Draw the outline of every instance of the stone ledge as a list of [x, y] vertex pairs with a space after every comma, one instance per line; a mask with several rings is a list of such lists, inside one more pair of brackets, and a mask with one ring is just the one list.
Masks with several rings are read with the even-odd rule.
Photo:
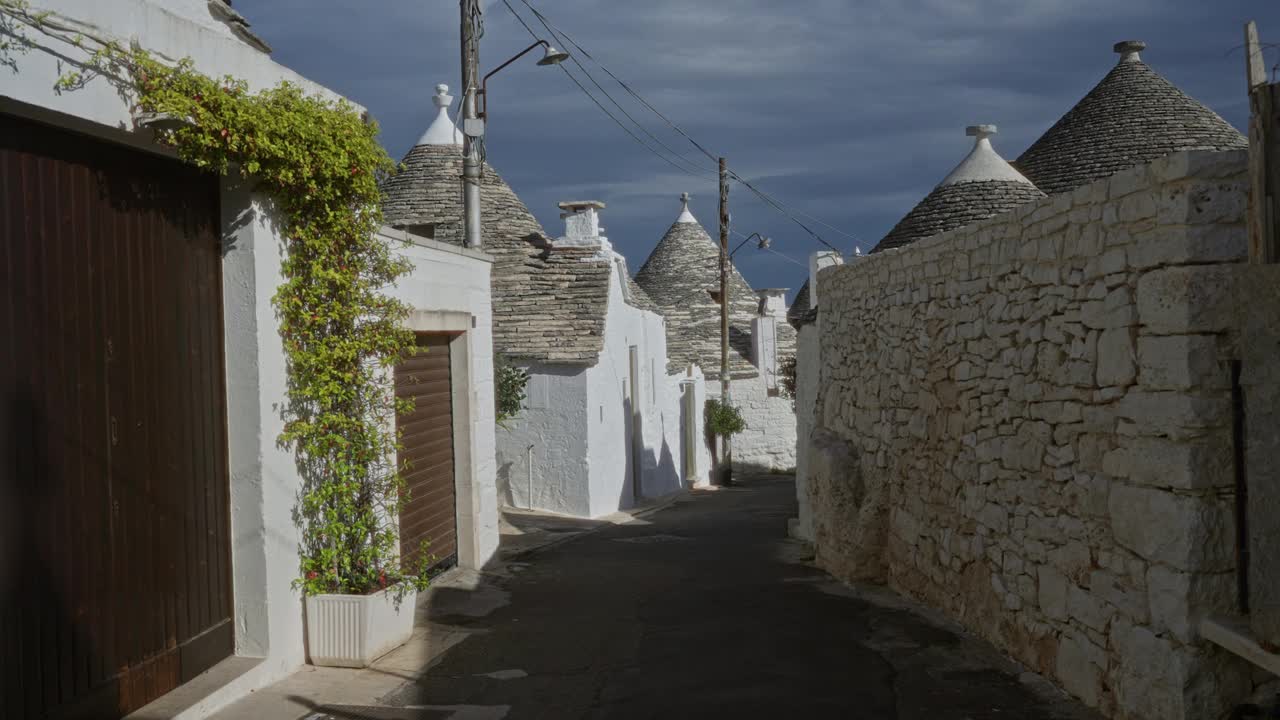
[[1280, 676], [1280, 654], [1270, 652], [1263, 648], [1253, 636], [1248, 627], [1241, 619], [1222, 616], [1202, 618], [1199, 628], [1200, 635], [1207, 640], [1275, 675]]

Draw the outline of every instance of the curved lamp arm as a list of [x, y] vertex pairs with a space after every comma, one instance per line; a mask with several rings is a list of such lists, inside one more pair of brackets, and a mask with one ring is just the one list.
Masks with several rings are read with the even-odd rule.
[[538, 64], [543, 65], [558, 64], [569, 57], [568, 53], [557, 50], [545, 40], [539, 39], [532, 44], [485, 75], [482, 80], [481, 87], [478, 94], [481, 100], [481, 104], [476, 117], [483, 119], [487, 117], [487, 82], [489, 78], [539, 46], [543, 47], [546, 54]]

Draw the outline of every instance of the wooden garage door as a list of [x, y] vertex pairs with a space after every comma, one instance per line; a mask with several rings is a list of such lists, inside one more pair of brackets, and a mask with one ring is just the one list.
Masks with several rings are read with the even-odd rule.
[[119, 718], [187, 680], [232, 652], [228, 502], [217, 180], [179, 163], [0, 114], [0, 679], [0, 718]]
[[401, 551], [407, 567], [415, 567], [421, 540], [430, 541], [429, 553], [435, 557], [436, 568], [448, 567], [456, 562], [456, 510], [451, 379], [449, 352], [450, 337], [445, 335], [417, 334], [418, 352], [398, 365], [396, 371], [397, 397], [412, 397], [416, 405], [412, 412], [398, 419], [402, 448], [400, 456], [409, 498], [401, 514]]

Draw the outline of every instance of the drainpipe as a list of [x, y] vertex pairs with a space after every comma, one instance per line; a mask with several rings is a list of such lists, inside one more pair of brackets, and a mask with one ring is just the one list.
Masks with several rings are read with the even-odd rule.
[[530, 444], [527, 448], [527, 509], [533, 510], [533, 478], [532, 455], [532, 450], [535, 444]]

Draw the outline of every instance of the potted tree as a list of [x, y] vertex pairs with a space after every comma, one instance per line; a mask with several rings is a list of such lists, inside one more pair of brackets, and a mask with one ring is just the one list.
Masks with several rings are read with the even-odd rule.
[[[417, 592], [428, 586], [427, 570], [433, 560], [424, 541], [409, 563], [400, 556], [398, 518], [408, 497], [396, 456], [400, 441], [394, 428], [395, 414], [410, 411], [412, 403], [395, 397], [388, 370], [405, 353], [427, 350], [410, 346], [395, 354], [371, 353], [352, 366], [352, 371], [368, 373], [367, 382], [333, 387], [321, 413], [313, 413], [309, 421], [296, 420], [285, 433], [298, 432], [297, 424], [308, 422], [325, 429], [323, 433], [307, 432], [299, 454], [304, 484], [295, 513], [302, 532], [301, 564], [303, 576], [294, 583], [304, 591], [308, 654], [313, 665], [363, 667], [406, 641], [412, 634]], [[382, 328], [393, 336], [398, 333], [393, 327]]]
[[727, 486], [731, 484], [732, 468], [728, 453], [720, 453], [717, 448], [725, 446], [732, 437], [746, 429], [747, 425], [738, 408], [717, 398], [708, 398], [704, 407], [705, 421], [705, 430], [711, 450], [714, 468], [713, 473], [718, 485]]

